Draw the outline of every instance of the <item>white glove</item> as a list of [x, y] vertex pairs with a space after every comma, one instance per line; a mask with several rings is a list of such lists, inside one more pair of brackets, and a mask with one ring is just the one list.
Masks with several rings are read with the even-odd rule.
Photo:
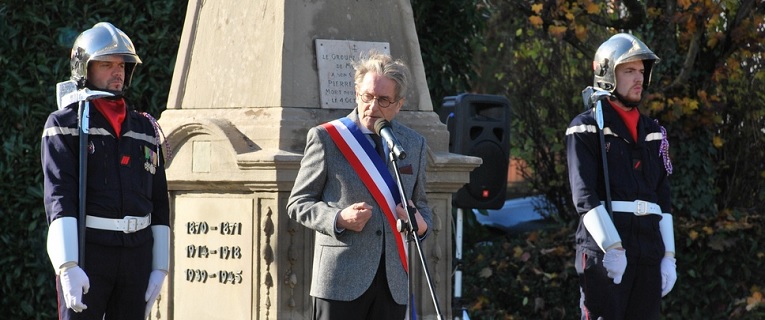
[[148, 318], [154, 303], [156, 300], [161, 290], [164, 280], [166, 276], [166, 272], [162, 270], [153, 270], [150, 275], [148, 286], [145, 295], [146, 306], [145, 311], [145, 315], [144, 319]]
[[76, 312], [81, 312], [88, 307], [82, 302], [82, 296], [88, 292], [90, 286], [89, 279], [85, 272], [80, 267], [75, 265], [75, 266], [63, 269], [60, 273], [60, 281], [66, 306]]
[[626, 251], [622, 248], [611, 248], [606, 251], [603, 260], [603, 265], [608, 273], [608, 277], [613, 279], [615, 284], [620, 284], [627, 265]]
[[661, 271], [662, 285], [662, 289], [661, 296], [663, 297], [667, 295], [672, 289], [677, 280], [676, 267], [676, 258], [669, 256], [665, 256], [662, 260], [660, 265]]

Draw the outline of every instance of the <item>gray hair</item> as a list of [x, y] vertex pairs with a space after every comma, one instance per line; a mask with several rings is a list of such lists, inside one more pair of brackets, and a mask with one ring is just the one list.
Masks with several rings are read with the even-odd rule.
[[366, 74], [371, 72], [376, 73], [394, 81], [395, 82], [396, 96], [397, 100], [403, 97], [407, 94], [410, 83], [410, 76], [409, 69], [403, 61], [398, 59], [393, 59], [390, 55], [379, 53], [375, 51], [371, 51], [367, 57], [364, 57], [354, 62], [355, 75], [354, 80], [357, 87], [362, 81]]

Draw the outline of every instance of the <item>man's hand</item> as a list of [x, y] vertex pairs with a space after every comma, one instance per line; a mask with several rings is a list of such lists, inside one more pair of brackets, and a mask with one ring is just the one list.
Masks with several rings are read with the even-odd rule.
[[79, 266], [75, 265], [73, 266], [63, 268], [60, 273], [60, 279], [62, 292], [66, 306], [76, 312], [81, 312], [88, 307], [82, 302], [82, 296], [88, 292], [90, 285], [88, 276], [85, 273]]
[[662, 289], [661, 296], [663, 297], [667, 295], [672, 289], [677, 280], [676, 267], [676, 259], [670, 256], [666, 256], [662, 259], [660, 267], [661, 269], [662, 285]]
[[348, 229], [357, 232], [361, 231], [372, 216], [372, 207], [364, 202], [356, 203], [342, 210], [337, 218], [337, 227], [341, 229]]
[[627, 265], [626, 250], [620, 247], [618, 248], [614, 248], [608, 249], [605, 253], [603, 260], [603, 265], [608, 273], [608, 277], [613, 279], [615, 284], [620, 284]]
[[[426, 233], [428, 228], [427, 224], [422, 216], [416, 208], [412, 200], [408, 201], [410, 207], [414, 208], [415, 212], [414, 216], [417, 224], [418, 232], [417, 231], [418, 236], [422, 236]], [[398, 219], [409, 222], [409, 216], [408, 211], [404, 208], [402, 204], [399, 204], [396, 208], [396, 212]]]
[[165, 278], [167, 274], [164, 270], [153, 270], [150, 275], [148, 286], [145, 295], [146, 306], [145, 311], [145, 319], [148, 318], [154, 303], [156, 300], [160, 292]]

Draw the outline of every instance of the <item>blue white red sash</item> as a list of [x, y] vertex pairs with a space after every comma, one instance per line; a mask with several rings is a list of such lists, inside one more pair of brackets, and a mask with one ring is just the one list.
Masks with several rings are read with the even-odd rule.
[[359, 177], [366, 186], [382, 210], [386, 219], [394, 234], [398, 233], [402, 236], [395, 238], [401, 262], [404, 269], [408, 274], [407, 250], [404, 244], [404, 234], [397, 231], [397, 217], [395, 213], [396, 204], [400, 202], [400, 195], [396, 192], [397, 188], [392, 176], [388, 170], [384, 161], [380, 158], [372, 145], [358, 127], [355, 122], [345, 117], [322, 124]]

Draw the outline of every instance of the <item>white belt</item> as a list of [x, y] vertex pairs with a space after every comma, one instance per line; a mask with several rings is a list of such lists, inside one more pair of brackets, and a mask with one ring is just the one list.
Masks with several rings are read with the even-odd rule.
[[131, 216], [126, 216], [121, 219], [115, 219], [105, 218], [88, 215], [86, 217], [86, 227], [95, 229], [115, 231], [121, 231], [125, 233], [132, 233], [143, 229], [147, 227], [151, 224], [151, 213], [143, 217]]
[[612, 211], [617, 212], [633, 213], [637, 216], [641, 216], [651, 214], [662, 214], [662, 211], [659, 205], [654, 203], [640, 200], [633, 201], [612, 201], [611, 204]]

